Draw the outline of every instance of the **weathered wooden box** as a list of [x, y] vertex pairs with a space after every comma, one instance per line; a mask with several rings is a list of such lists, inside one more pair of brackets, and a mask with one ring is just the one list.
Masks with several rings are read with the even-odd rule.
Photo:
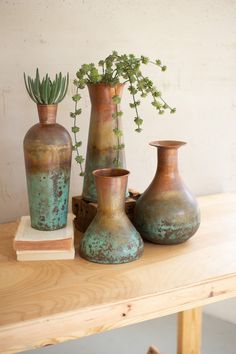
[[[73, 213], [75, 216], [74, 222], [75, 226], [76, 229], [81, 232], [85, 232], [85, 231], [95, 216], [97, 211], [97, 204], [95, 203], [84, 201], [81, 196], [74, 196], [76, 197], [72, 197], [72, 209]], [[129, 197], [127, 197], [125, 203], [125, 207], [126, 213], [131, 221], [133, 217], [134, 209], [136, 202], [140, 195], [141, 194], [133, 190], [129, 189]]]

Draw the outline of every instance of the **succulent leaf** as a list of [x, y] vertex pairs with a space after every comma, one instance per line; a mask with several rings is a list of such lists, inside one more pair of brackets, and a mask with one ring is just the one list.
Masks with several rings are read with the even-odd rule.
[[69, 74], [63, 77], [61, 72], [54, 77], [56, 78], [52, 81], [47, 73], [40, 82], [40, 77], [38, 67], [36, 71], [35, 79], [33, 80], [29, 75], [27, 78], [24, 72], [24, 81], [26, 89], [30, 97], [35, 103], [40, 104], [56, 104], [62, 101], [67, 93], [69, 82]]
[[61, 100], [62, 101], [65, 97], [67, 93], [69, 84], [69, 73], [67, 73], [66, 85], [63, 96]]
[[28, 86], [26, 78], [26, 74], [24, 72], [24, 81], [26, 89], [31, 99], [36, 103], [37, 103], [37, 102], [31, 91], [30, 87]]

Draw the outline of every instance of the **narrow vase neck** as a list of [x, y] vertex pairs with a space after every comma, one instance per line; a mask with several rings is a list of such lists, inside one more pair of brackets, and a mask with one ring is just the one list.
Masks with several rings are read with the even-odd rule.
[[156, 177], [161, 175], [165, 175], [167, 177], [178, 176], [178, 149], [182, 146], [186, 144], [186, 143], [182, 141], [168, 140], [160, 140], [158, 141], [153, 141], [149, 143], [152, 146], [156, 147], [158, 150], [158, 162], [157, 166]]
[[178, 174], [178, 151], [176, 148], [172, 148], [158, 147], [158, 157], [157, 174], [161, 174], [160, 173], [168, 175], [174, 175]]
[[97, 193], [98, 207], [98, 212], [105, 213], [111, 215], [116, 215], [121, 212], [124, 211], [125, 199], [127, 183], [128, 175], [120, 177], [95, 177]]
[[39, 120], [41, 124], [55, 124], [56, 122], [57, 108], [57, 104], [48, 105], [44, 105], [40, 104], [41, 105], [37, 105]]

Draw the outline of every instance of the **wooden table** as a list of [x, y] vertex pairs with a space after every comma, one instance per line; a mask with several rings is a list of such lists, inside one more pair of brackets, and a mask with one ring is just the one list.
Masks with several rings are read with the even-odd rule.
[[12, 240], [18, 223], [0, 224], [0, 353], [12, 353], [66, 341], [151, 319], [179, 312], [178, 335], [178, 354], [200, 354], [201, 320], [200, 306], [236, 296], [236, 194], [223, 194], [211, 196], [200, 197], [199, 201], [202, 213], [202, 222], [198, 233], [185, 244], [174, 246], [160, 246], [146, 243], [144, 255], [140, 260], [125, 265], [101, 265], [90, 263], [78, 257], [72, 261], [17, 262], [12, 247]]

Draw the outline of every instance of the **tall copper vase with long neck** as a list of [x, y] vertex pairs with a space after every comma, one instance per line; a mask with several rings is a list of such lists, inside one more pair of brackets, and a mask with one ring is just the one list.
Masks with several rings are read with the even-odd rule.
[[53, 105], [38, 105], [39, 122], [29, 129], [24, 139], [24, 152], [27, 182], [30, 214], [32, 227], [40, 230], [49, 231], [62, 228], [67, 224], [67, 214], [68, 206], [72, 148], [71, 139], [69, 134], [64, 127], [56, 123], [57, 104]]
[[[117, 139], [113, 130], [119, 126], [121, 129], [121, 119], [114, 119], [113, 115], [116, 111], [117, 107], [111, 98], [116, 95], [121, 97], [124, 84], [117, 84], [115, 87], [107, 84], [90, 84], [88, 87], [91, 103], [91, 111], [89, 132], [87, 148], [84, 183], [83, 184], [83, 191], [82, 195], [84, 200], [92, 202], [97, 202], [97, 197], [94, 178], [92, 172], [96, 169], [116, 167], [114, 162], [118, 157], [119, 163], [119, 167], [125, 168], [125, 155], [124, 150], [115, 150], [114, 148], [117, 144]], [[119, 144], [122, 144], [122, 138], [120, 138]]]
[[112, 264], [131, 262], [139, 258], [143, 250], [143, 242], [138, 232], [128, 218], [125, 212], [125, 196], [129, 171], [122, 169], [101, 169], [93, 172], [96, 184], [98, 200], [98, 209], [96, 215], [83, 236], [80, 247], [80, 253], [82, 257], [92, 262]]
[[156, 141], [149, 144], [158, 148], [158, 164], [156, 173], [154, 178], [150, 185], [138, 200], [136, 204], [134, 215], [134, 223], [143, 238], [155, 243], [166, 244], [175, 244], [184, 242], [194, 235], [198, 228], [200, 223], [200, 212], [195, 198], [182, 181], [178, 169], [178, 149], [186, 143], [179, 141]]

